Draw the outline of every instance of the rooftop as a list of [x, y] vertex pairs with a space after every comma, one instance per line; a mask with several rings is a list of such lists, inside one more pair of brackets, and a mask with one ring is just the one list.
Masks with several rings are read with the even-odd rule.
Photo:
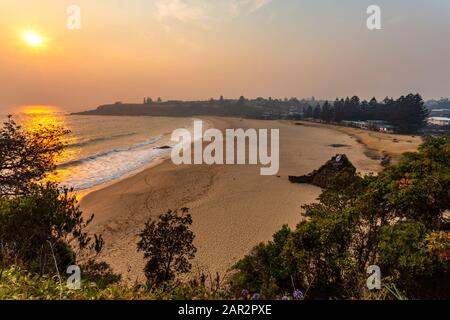
[[450, 118], [446, 117], [431, 117], [429, 118], [428, 119], [428, 120], [443, 121], [450, 121]]

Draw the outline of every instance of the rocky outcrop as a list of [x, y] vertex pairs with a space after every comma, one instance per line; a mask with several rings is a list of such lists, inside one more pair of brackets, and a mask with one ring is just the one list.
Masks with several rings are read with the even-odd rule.
[[356, 169], [353, 165], [349, 160], [345, 154], [338, 154], [318, 169], [307, 175], [301, 176], [289, 176], [289, 181], [293, 183], [305, 183], [315, 185], [325, 189], [328, 183], [330, 178], [339, 173], [344, 171], [356, 174]]

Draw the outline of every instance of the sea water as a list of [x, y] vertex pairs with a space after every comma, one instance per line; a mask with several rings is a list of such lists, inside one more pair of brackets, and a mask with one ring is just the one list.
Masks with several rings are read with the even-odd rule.
[[195, 119], [185, 118], [148, 117], [82, 116], [56, 112], [50, 113], [36, 113], [32, 114], [20, 113], [14, 115], [14, 119], [22, 125], [26, 130], [34, 130], [43, 126], [59, 125], [71, 131], [67, 138], [67, 148], [58, 160], [56, 175], [51, 179], [57, 181], [62, 185], [73, 188], [77, 191], [89, 189], [112, 181], [143, 169], [151, 164], [152, 162], [170, 155], [170, 148], [175, 144], [169, 140], [173, 130], [181, 128], [193, 130], [193, 123]]

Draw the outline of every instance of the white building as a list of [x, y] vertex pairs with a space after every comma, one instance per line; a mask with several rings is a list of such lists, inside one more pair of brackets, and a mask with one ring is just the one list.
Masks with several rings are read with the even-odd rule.
[[428, 117], [428, 122], [433, 125], [444, 126], [450, 125], [450, 118], [444, 117], [430, 117], [429, 119]]

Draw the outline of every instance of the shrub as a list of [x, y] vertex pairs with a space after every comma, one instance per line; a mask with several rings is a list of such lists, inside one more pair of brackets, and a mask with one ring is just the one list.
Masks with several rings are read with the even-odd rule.
[[448, 247], [449, 221], [444, 212], [450, 208], [450, 138], [441, 137], [425, 142], [416, 153], [408, 153], [399, 164], [386, 169], [377, 176], [358, 177], [346, 174], [335, 177], [335, 183], [331, 183], [322, 191], [318, 203], [304, 206], [307, 220], [301, 223], [280, 242], [282, 249], [273, 250], [274, 242], [260, 245], [235, 265], [234, 283], [241, 288], [249, 288], [256, 292], [264, 292], [266, 298], [277, 297], [295, 288], [302, 290], [307, 299], [358, 299], [374, 296], [365, 290], [367, 266], [376, 265], [381, 267], [384, 285], [379, 297], [392, 298], [405, 297], [404, 292], [411, 298], [450, 298]]
[[56, 272], [54, 258], [59, 267], [63, 269], [76, 262], [76, 250], [92, 250], [98, 252], [102, 249], [102, 236], [96, 236], [94, 240], [86, 233], [85, 229], [92, 220], [93, 216], [86, 220], [82, 217], [82, 213], [79, 209], [76, 198], [66, 189], [59, 189], [54, 183], [48, 183], [44, 185], [31, 185], [26, 195], [21, 195], [11, 198], [0, 198], [0, 260], [3, 267], [12, 264], [18, 264], [33, 272], [41, 274]]
[[192, 223], [192, 218], [187, 208], [183, 208], [180, 215], [175, 211], [169, 210], [166, 214], [160, 215], [157, 221], [150, 220], [145, 224], [145, 228], [140, 234], [141, 239], [137, 246], [139, 251], [144, 252], [144, 257], [147, 261], [144, 271], [147, 278], [148, 284], [151, 287], [163, 285], [170, 281], [174, 280], [177, 275], [189, 272], [192, 266], [189, 260], [193, 259], [197, 250], [193, 244], [194, 234], [189, 228]]
[[226, 290], [212, 290], [202, 285], [182, 284], [175, 286], [169, 290], [155, 289], [150, 289], [140, 285], [129, 286], [122, 284], [110, 284], [105, 287], [101, 287], [97, 283], [83, 282], [80, 290], [72, 290], [68, 288], [64, 282], [60, 283], [57, 277], [48, 275], [40, 276], [26, 271], [17, 266], [11, 266], [3, 270], [0, 276], [0, 300], [175, 300], [199, 300], [197, 299], [208, 300], [227, 299], [232, 297]]
[[45, 126], [40, 126], [34, 130], [30, 131], [26, 131], [9, 116], [3, 127], [0, 130], [0, 196], [11, 196], [26, 193], [32, 184], [41, 180], [47, 172], [52, 171], [55, 167], [57, 158], [63, 151], [66, 146], [66, 142], [64, 137], [70, 132], [62, 127], [51, 125]]

